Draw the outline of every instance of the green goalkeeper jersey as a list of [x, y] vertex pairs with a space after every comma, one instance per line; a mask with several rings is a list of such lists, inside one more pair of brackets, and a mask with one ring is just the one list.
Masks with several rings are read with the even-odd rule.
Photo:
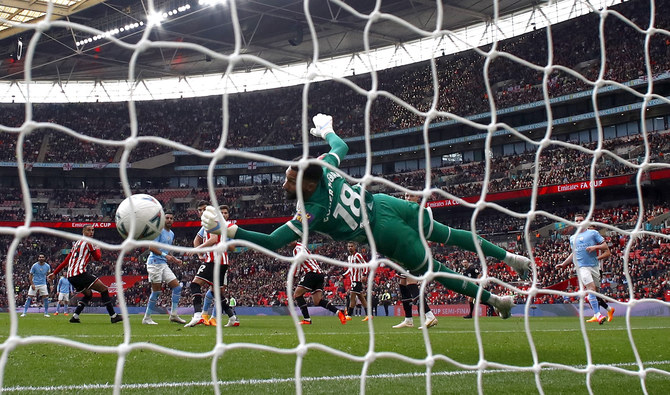
[[[363, 242], [367, 239], [365, 234], [363, 210], [367, 212], [367, 221], [372, 221], [374, 217], [374, 207], [372, 194], [365, 192], [364, 195], [360, 185], [349, 185], [343, 177], [327, 167], [323, 167], [324, 174], [316, 190], [303, 207], [298, 207], [296, 215], [286, 224], [297, 234], [302, 236], [303, 224], [302, 219], [305, 215], [310, 230], [329, 235], [335, 240], [342, 240]], [[322, 160], [335, 166], [339, 166], [339, 156], [331, 151]], [[337, 148], [339, 138], [333, 134], [334, 138], [328, 141], [336, 145], [332, 148]]]

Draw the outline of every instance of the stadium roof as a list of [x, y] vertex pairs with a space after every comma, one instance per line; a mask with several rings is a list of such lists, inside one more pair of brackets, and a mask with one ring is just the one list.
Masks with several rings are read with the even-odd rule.
[[[383, 0], [380, 11], [401, 18], [421, 31], [414, 30], [387, 18], [381, 18], [367, 26], [369, 21], [332, 2], [322, 0], [309, 2], [310, 12], [319, 41], [320, 58], [338, 56], [364, 51], [364, 32], [367, 27], [370, 49], [395, 45], [420, 38], [422, 33], [436, 30], [437, 7], [434, 0]], [[133, 51], [104, 38], [96, 38], [97, 33], [76, 28], [70, 29], [58, 23], [41, 34], [32, 62], [31, 74], [34, 80], [58, 81], [128, 79], [128, 67]], [[236, 0], [235, 5], [241, 29], [241, 53], [252, 54], [278, 65], [307, 62], [313, 57], [312, 39], [303, 10], [303, 0]], [[161, 23], [148, 38], [154, 41], [194, 43], [220, 54], [231, 54], [235, 47], [234, 32], [230, 4], [205, 5], [193, 0], [155, 0], [154, 5]], [[96, 29], [101, 33], [108, 32], [129, 45], [140, 41], [147, 24], [148, 2], [132, 0], [54, 0], [52, 20], [67, 21]], [[43, 19], [48, 5], [45, 0], [3, 0], [0, 9], [0, 82], [24, 79], [25, 52], [35, 31], [12, 25], [8, 22], [32, 23]], [[227, 62], [188, 48], [149, 48], [139, 54], [134, 75], [135, 79], [175, 77], [223, 72], [227, 66]], [[441, 29], [454, 30], [493, 19], [493, 0], [441, 1], [444, 11]], [[500, 17], [531, 8], [539, 2], [533, 0], [498, 0], [498, 10]], [[346, 0], [348, 6], [366, 16], [375, 8], [376, 0]], [[261, 68], [259, 64], [239, 63], [237, 70]], [[22, 59], [17, 59], [17, 43], [21, 38], [23, 47]]]

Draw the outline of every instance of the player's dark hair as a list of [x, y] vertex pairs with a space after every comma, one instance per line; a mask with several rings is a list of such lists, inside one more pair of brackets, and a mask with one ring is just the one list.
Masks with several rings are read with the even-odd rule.
[[[323, 170], [322, 166], [316, 163], [310, 163], [304, 171], [303, 179], [308, 181], [319, 182], [323, 175]], [[295, 171], [299, 171], [299, 165], [291, 165], [290, 169]], [[303, 158], [299, 156], [295, 158], [294, 157], [293, 161], [297, 161]], [[314, 157], [309, 156], [308, 159], [313, 159]]]
[[166, 215], [173, 215], [174, 217], [174, 211], [170, 210], [165, 210], [164, 213]]
[[204, 200], [199, 200], [196, 206], [197, 207], [205, 206], [209, 205], [209, 202]]
[[219, 208], [221, 210], [225, 210], [223, 209], [230, 211], [230, 209], [228, 205], [222, 204], [224, 205], [220, 205]]

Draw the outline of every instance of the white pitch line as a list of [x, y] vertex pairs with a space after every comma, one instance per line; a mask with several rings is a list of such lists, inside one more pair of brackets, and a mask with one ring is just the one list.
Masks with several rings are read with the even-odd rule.
[[[31, 392], [38, 391], [42, 392], [88, 390], [106, 390], [115, 388], [113, 384], [100, 384], [59, 386], [38, 387], [34, 386], [20, 386], [0, 388], [4, 392]], [[196, 386], [203, 387], [213, 387], [213, 382], [176, 382], [172, 383], [149, 383], [121, 384], [120, 390], [142, 389], [185, 388]], [[218, 384], [222, 386], [245, 385], [268, 385], [295, 382], [295, 378], [260, 379], [249, 380], [219, 381]], [[303, 382], [323, 382], [349, 380], [360, 380], [362, 376], [352, 375], [343, 376], [301, 377]], [[413, 373], [385, 374], [367, 375], [365, 379], [393, 379], [417, 377], [425, 377], [427, 373]], [[432, 372], [431, 376], [460, 376], [478, 374], [478, 370], [450, 371]], [[481, 371], [485, 374], [508, 373], [522, 373], [513, 370], [497, 369]], [[597, 365], [600, 367], [616, 367], [637, 366], [637, 363], [620, 363], [616, 364]], [[654, 361], [643, 362], [644, 366], [655, 365], [670, 365], [670, 360]], [[542, 372], [564, 370], [557, 368], [543, 368]], [[574, 365], [573, 368], [582, 369], [586, 367], [585, 365]]]

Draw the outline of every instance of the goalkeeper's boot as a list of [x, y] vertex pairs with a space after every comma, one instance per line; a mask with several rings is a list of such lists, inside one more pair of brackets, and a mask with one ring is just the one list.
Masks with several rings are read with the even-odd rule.
[[300, 323], [300, 325], [311, 325], [312, 323], [311, 319], [309, 320], [303, 319]]
[[192, 318], [188, 323], [183, 326], [185, 327], [193, 327], [200, 324], [203, 324], [202, 314], [201, 312], [197, 312], [196, 314], [195, 312]]
[[210, 322], [209, 322], [211, 318], [215, 318], [213, 317], [209, 318], [211, 317], [207, 314], [205, 313], [202, 313], [203, 325], [208, 326], [210, 326]]
[[413, 320], [412, 318], [405, 318], [402, 322], [398, 324], [393, 326], [392, 328], [396, 329], [408, 327], [414, 327]]
[[511, 315], [511, 310], [514, 306], [514, 302], [512, 296], [506, 296], [498, 299], [500, 300], [494, 305], [494, 309], [502, 319], [508, 319]]
[[112, 324], [123, 321], [122, 315], [117, 313], [110, 317], [110, 320]]
[[340, 321], [342, 325], [345, 325], [347, 323], [347, 319], [346, 316], [343, 311], [340, 310], [339, 309], [337, 314]]
[[215, 327], [217, 326], [217, 321], [216, 317], [211, 317], [208, 322], [209, 323], [204, 325], [207, 325]]
[[531, 269], [530, 267], [531, 261], [530, 259], [524, 256], [511, 253], [508, 252], [505, 261], [518, 275], [521, 279], [526, 280], [530, 277]]
[[610, 307], [608, 311], [607, 312], [607, 321], [610, 322], [613, 320], [613, 316], [615, 311], [614, 307]]
[[174, 314], [175, 315], [171, 314], [169, 320], [171, 322], [173, 322], [181, 324], [185, 324], [186, 322], [185, 320], [181, 319], [178, 315]]

